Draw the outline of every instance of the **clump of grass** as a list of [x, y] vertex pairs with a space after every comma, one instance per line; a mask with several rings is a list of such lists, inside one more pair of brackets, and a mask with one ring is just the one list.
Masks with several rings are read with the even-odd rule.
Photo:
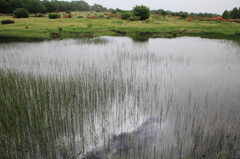
[[94, 25], [91, 23], [87, 23], [87, 27], [90, 28]]

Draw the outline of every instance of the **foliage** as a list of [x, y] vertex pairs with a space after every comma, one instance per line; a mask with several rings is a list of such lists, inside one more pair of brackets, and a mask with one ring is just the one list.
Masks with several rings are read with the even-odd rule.
[[27, 10], [28, 12], [33, 13], [34, 13], [37, 18], [37, 14], [43, 12], [47, 11], [46, 10], [46, 8], [43, 4], [43, 3], [38, 0], [24, 0], [22, 4], [23, 8]]
[[121, 14], [121, 18], [124, 20], [126, 20], [131, 17], [131, 13], [127, 12], [125, 12]]
[[38, 17], [44, 17], [46, 16], [42, 14], [38, 14]]
[[66, 14], [68, 15], [64, 15], [63, 18], [72, 18], [72, 15], [70, 14]]
[[132, 15], [129, 19], [131, 21], [137, 21], [141, 19], [139, 18], [141, 17]]
[[187, 18], [187, 14], [181, 14], [180, 17], [183, 18]]
[[240, 7], [239, 10], [236, 6], [235, 8], [232, 9], [234, 10], [229, 11], [225, 10], [222, 15], [223, 18], [226, 19], [239, 19], [240, 17]]
[[92, 26], [92, 23], [88, 23], [87, 26], [89, 28], [93, 27]]
[[144, 20], [149, 18], [150, 14], [150, 11], [148, 7], [141, 5], [142, 6], [138, 6], [137, 5], [133, 8], [132, 13], [134, 16], [139, 16], [140, 18], [140, 20]]
[[61, 15], [59, 14], [54, 13], [56, 14], [54, 14], [50, 13], [52, 14], [48, 14], [48, 17], [51, 19], [56, 19], [61, 17]]
[[235, 8], [232, 8], [234, 9], [230, 12], [229, 17], [231, 19], [236, 19], [240, 18], [238, 15], [238, 10], [236, 6]]
[[225, 10], [222, 15], [222, 16], [224, 19], [228, 19], [229, 15], [229, 12], [226, 10]]
[[8, 24], [15, 23], [15, 21], [14, 20], [6, 19], [4, 20], [3, 21], [2, 19], [1, 24]]
[[166, 11], [162, 11], [160, 14], [165, 17], [167, 14], [167, 12]]
[[13, 11], [14, 18], [15, 17], [16, 18], [28, 18], [29, 16], [29, 12], [23, 8], [19, 8]]
[[72, 12], [70, 10], [66, 10], [65, 13], [70, 14]]
[[91, 9], [89, 10], [98, 12], [102, 11], [106, 11], [108, 9], [99, 4], [95, 4], [89, 8]]
[[90, 9], [90, 7], [88, 3], [84, 1], [73, 1], [71, 2], [70, 3], [70, 9], [74, 11], [89, 11]]

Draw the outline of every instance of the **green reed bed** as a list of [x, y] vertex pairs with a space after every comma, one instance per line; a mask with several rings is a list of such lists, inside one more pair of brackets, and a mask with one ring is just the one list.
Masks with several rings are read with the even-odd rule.
[[[146, 52], [129, 53], [117, 50], [111, 55], [106, 55], [106, 61], [100, 65], [96, 62], [81, 62], [75, 69], [71, 68], [69, 63], [62, 62], [60, 66], [64, 68], [61, 74], [54, 66], [50, 74], [39, 74], [32, 72], [21, 72], [16, 68], [10, 69], [3, 65], [0, 71], [0, 139], [1, 143], [0, 156], [5, 159], [10, 158], [72, 158], [76, 158], [81, 151], [85, 154], [92, 151], [101, 151], [101, 158], [218, 158], [227, 158], [232, 159], [240, 157], [239, 140], [240, 121], [238, 115], [231, 109], [224, 109], [224, 105], [219, 107], [215, 101], [218, 97], [217, 91], [212, 91], [211, 84], [203, 99], [198, 98], [198, 87], [202, 86], [198, 80], [193, 87], [179, 89], [176, 85], [171, 70], [166, 67], [166, 62], [174, 67], [182, 66], [185, 71], [191, 63], [190, 57], [180, 56], [174, 57], [169, 54], [158, 56], [152, 53]], [[120, 153], [112, 153], [111, 143], [113, 135], [122, 132], [134, 132], [136, 128], [127, 127], [127, 125], [139, 125], [150, 117], [156, 118], [160, 124], [156, 132], [152, 126], [146, 132], [152, 133], [150, 142], [145, 141], [149, 134], [143, 133], [143, 139], [129, 133], [123, 142], [125, 146]], [[52, 65], [59, 66], [58, 61], [51, 61]], [[213, 94], [215, 99], [209, 99], [208, 94]], [[5, 59], [5, 62], [12, 58], [9, 54], [9, 59]]]

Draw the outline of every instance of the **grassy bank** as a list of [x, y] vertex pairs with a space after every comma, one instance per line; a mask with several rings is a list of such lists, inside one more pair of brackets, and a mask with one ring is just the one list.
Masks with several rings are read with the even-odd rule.
[[[10, 24], [0, 25], [0, 37], [16, 37], [39, 38], [49, 38], [51, 33], [55, 32], [60, 33], [60, 37], [64, 38], [81, 37], [91, 36], [112, 35], [124, 35], [133, 36], [137, 35], [146, 36], [155, 36], [159, 37], [164, 36], [189, 35], [200, 35], [205, 34], [209, 36], [214, 35], [227, 35], [225, 36], [233, 35], [238, 32], [240, 32], [240, 24], [238, 23], [223, 21], [224, 22], [212, 21], [203, 21], [198, 19], [194, 19], [191, 21], [182, 20], [177, 17], [158, 17], [151, 15], [149, 19], [144, 21], [128, 21], [120, 19], [116, 16], [105, 19], [109, 16], [107, 13], [87, 12], [72, 12], [72, 18], [67, 18], [49, 19], [46, 14], [45, 17], [35, 17], [23, 18], [17, 19], [10, 16], [0, 16], [0, 22], [4, 19], [11, 19], [15, 21], [15, 24]], [[78, 18], [79, 16], [83, 16], [83, 18]], [[59, 13], [63, 15], [65, 13]]]

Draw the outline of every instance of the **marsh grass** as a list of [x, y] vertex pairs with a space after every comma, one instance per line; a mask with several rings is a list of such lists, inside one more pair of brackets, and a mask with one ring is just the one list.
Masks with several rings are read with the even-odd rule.
[[[114, 26], [116, 30], [121, 30], [125, 32], [129, 35], [136, 35], [136, 32], [160, 32], [158, 33], [166, 32], [170, 32], [182, 30], [189, 30], [185, 34], [194, 32], [199, 34], [202, 32], [212, 32], [221, 33], [225, 35], [232, 35], [239, 30], [239, 24], [235, 23], [224, 22], [218, 23], [211, 21], [200, 21], [196, 20], [189, 22], [185, 20], [180, 20], [177, 18], [167, 18], [149, 19], [150, 23], [144, 23], [141, 21], [130, 21], [122, 20], [116, 17], [112, 17], [111, 19], [104, 19], [109, 15], [102, 15], [105, 13], [89, 12], [72, 12], [73, 18], [67, 18], [51, 19], [47, 18], [47, 16], [39, 18], [40, 17], [33, 17], [18, 19], [14, 19], [16, 24], [6, 25], [0, 25], [0, 35], [3, 36], [29, 37], [48, 38], [51, 32], [57, 32], [58, 26], [64, 29], [66, 37], [72, 37], [70, 33], [74, 33], [78, 34], [78, 37], [84, 37], [90, 30], [86, 28], [87, 24], [91, 22], [93, 25], [92, 29], [92, 33], [96, 36], [105, 35], [114, 35], [110, 28]], [[27, 30], [21, 29], [27, 25], [32, 29]], [[87, 18], [94, 15], [100, 17], [96, 19]], [[0, 21], [9, 17], [7, 16], [0, 16]], [[47, 26], [49, 29], [47, 32], [45, 29]], [[99, 28], [107, 29], [105, 30], [99, 30]], [[86, 18], [77, 18], [80, 16], [84, 17]], [[66, 13], [60, 13], [62, 15]]]
[[[111, 53], [103, 55], [103, 61], [78, 61], [75, 68], [69, 61], [53, 61], [46, 59], [36, 58], [24, 61], [32, 68], [46, 66], [48, 73], [41, 73], [33, 71], [23, 71], [18, 69], [22, 63], [9, 63], [14, 56], [10, 54], [1, 59], [0, 80], [0, 138], [1, 144], [0, 155], [2, 159], [13, 158], [49, 158], [53, 159], [64, 158], [76, 158], [81, 150], [85, 156], [89, 152], [101, 151], [101, 158], [160, 158], [164, 159], [169, 158], [239, 158], [239, 139], [240, 123], [238, 112], [233, 108], [227, 109], [225, 105], [219, 106], [216, 102], [218, 98], [218, 90], [211, 91], [211, 83], [205, 93], [198, 97], [198, 87], [202, 86], [200, 82], [196, 81], [197, 87], [184, 88], [178, 89], [174, 83], [174, 75], [166, 64], [176, 67], [182, 66], [186, 71], [192, 60], [185, 56], [173, 56], [167, 53], [159, 56], [153, 53], [141, 51], [133, 52], [116, 50]], [[116, 153], [111, 147], [114, 134], [120, 134], [126, 132], [121, 141], [123, 146]], [[150, 118], [156, 119], [157, 123], [143, 131], [142, 136], [138, 136], [138, 127]], [[79, 41], [78, 45], [86, 43], [102, 46], [109, 41], [97, 38]]]

